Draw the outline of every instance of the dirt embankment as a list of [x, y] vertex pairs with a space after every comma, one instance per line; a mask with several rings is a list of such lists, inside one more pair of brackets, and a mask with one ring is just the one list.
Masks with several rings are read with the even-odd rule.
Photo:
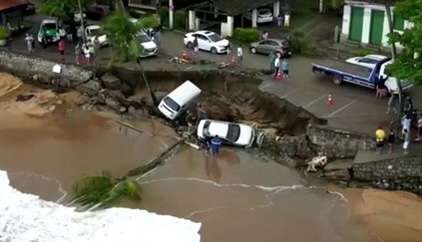
[[77, 92], [73, 91], [62, 94], [57, 94], [50, 90], [41, 89], [36, 87], [24, 84], [21, 79], [7, 73], [0, 73], [0, 109], [1, 109], [11, 115], [18, 116], [28, 116], [36, 118], [44, 117], [55, 111], [58, 108], [64, 107], [65, 104], [69, 107], [82, 104], [87, 101], [87, 97]]

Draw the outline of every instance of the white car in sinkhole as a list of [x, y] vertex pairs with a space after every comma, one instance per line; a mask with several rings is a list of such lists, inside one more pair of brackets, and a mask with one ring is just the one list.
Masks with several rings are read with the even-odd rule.
[[198, 138], [203, 140], [208, 138], [212, 138], [216, 136], [222, 139], [223, 143], [232, 145], [241, 146], [248, 148], [252, 146], [255, 140], [256, 132], [252, 126], [244, 124], [213, 120], [208, 119], [204, 119], [199, 122], [197, 129], [197, 134]]

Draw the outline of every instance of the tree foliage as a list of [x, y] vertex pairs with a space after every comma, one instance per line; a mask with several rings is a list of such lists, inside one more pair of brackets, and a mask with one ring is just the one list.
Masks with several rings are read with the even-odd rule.
[[136, 60], [138, 59], [142, 52], [142, 47], [139, 42], [136, 38], [136, 34], [141, 30], [145, 28], [154, 28], [159, 26], [159, 22], [157, 18], [153, 16], [147, 17], [140, 19], [135, 22], [130, 21], [129, 15], [125, 11], [119, 10], [112, 13], [105, 21], [104, 25], [104, 29], [111, 41], [114, 54], [118, 61], [126, 62]]
[[395, 42], [399, 43], [404, 47], [401, 53], [397, 57], [394, 63], [390, 67], [391, 74], [400, 79], [412, 80], [418, 84], [422, 84], [422, 7], [422, 0], [405, 0], [397, 3], [394, 12], [412, 23], [412, 28], [405, 29], [402, 33], [396, 32], [390, 34], [390, 43]]
[[[79, 12], [79, 9], [78, 0], [42, 0], [41, 3], [40, 7], [40, 11], [44, 14], [51, 16], [57, 17], [63, 20], [64, 21], [72, 21], [73, 19], [74, 13]], [[95, 1], [93, 0], [80, 0], [82, 8], [84, 9], [90, 5]]]
[[140, 189], [137, 183], [134, 181], [126, 178], [122, 180], [112, 179], [111, 177], [103, 176], [91, 176], [83, 178], [74, 185], [73, 190], [73, 200], [78, 204], [86, 208], [98, 207], [103, 208], [108, 207], [117, 201], [123, 198], [127, 198], [135, 200], [140, 200], [139, 191]]

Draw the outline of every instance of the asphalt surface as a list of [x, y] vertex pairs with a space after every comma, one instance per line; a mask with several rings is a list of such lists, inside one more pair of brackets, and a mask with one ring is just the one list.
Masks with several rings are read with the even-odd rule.
[[[317, 116], [327, 119], [329, 125], [338, 128], [370, 134], [374, 133], [378, 124], [388, 127], [393, 116], [386, 114], [388, 98], [376, 99], [374, 90], [350, 84], [343, 84], [339, 86], [332, 83], [331, 79], [321, 75], [312, 73], [311, 64], [320, 61], [312, 58], [293, 56], [289, 61], [289, 80], [275, 81], [270, 75], [262, 75], [263, 82], [260, 86], [261, 90], [276, 95], [281, 98], [285, 98], [296, 105], [301, 106]], [[182, 70], [197, 70], [215, 68], [219, 63], [230, 61], [232, 57], [224, 54], [216, 55], [201, 51], [193, 57], [197, 60], [206, 60], [215, 64], [208, 65], [173, 64], [168, 62], [168, 57], [180, 56], [183, 51], [188, 51], [183, 44], [183, 32], [166, 31], [161, 35], [160, 52], [158, 57], [144, 59], [143, 64], [146, 70], [167, 70], [171, 69]], [[246, 45], [243, 49], [244, 56], [243, 61], [240, 65], [245, 68], [258, 70], [269, 69], [269, 56], [251, 54]], [[58, 53], [56, 44], [43, 49], [38, 45], [31, 55], [58, 61], [62, 61], [62, 57]], [[27, 54], [24, 33], [14, 38], [5, 49], [17, 53]], [[75, 59], [74, 45], [67, 42], [64, 61], [68, 63], [74, 63]], [[412, 95], [415, 100], [416, 107], [422, 108], [422, 87], [412, 89]], [[102, 48], [96, 53], [99, 60], [107, 61], [111, 55], [111, 48]], [[34, 28], [30, 30], [35, 35], [42, 16], [30, 16], [27, 20], [33, 22]], [[330, 106], [327, 100], [329, 94], [333, 96], [334, 103]], [[234, 46], [234, 50], [238, 47]]]

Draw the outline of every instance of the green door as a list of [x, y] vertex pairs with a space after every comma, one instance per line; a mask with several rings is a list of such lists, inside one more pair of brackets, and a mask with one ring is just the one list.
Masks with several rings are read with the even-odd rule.
[[363, 17], [364, 9], [360, 7], [352, 7], [351, 12], [351, 19], [349, 35], [349, 39], [351, 40], [360, 42], [362, 37]]
[[384, 11], [376, 10], [372, 10], [371, 13], [370, 35], [369, 44], [380, 45], [382, 42], [382, 38], [384, 22]]

